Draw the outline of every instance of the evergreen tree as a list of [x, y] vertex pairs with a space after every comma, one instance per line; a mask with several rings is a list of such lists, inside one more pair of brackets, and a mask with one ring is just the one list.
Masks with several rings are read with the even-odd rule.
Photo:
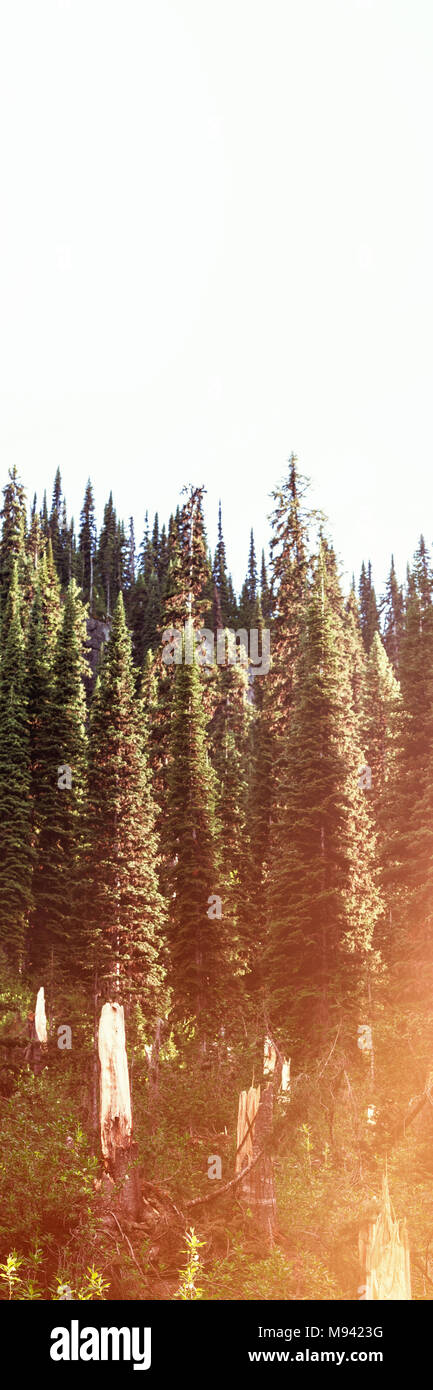
[[168, 805], [169, 819], [168, 826], [171, 857], [170, 945], [173, 984], [175, 988], [175, 1011], [178, 1017], [193, 1018], [198, 1035], [201, 1040], [214, 1033], [224, 998], [225, 982], [223, 936], [224, 918], [207, 916], [210, 896], [220, 894], [215, 807], [216, 799], [215, 777], [207, 757], [205, 727], [200, 678], [196, 660], [189, 665], [184, 661], [176, 667], [175, 700], [171, 729], [169, 757]]
[[[35, 788], [44, 797], [37, 813], [43, 824], [43, 835], [38, 862], [42, 864], [43, 881], [37, 894], [37, 903], [42, 904], [39, 921], [43, 916], [43, 929], [35, 948], [37, 955], [55, 950], [57, 959], [65, 965], [72, 947], [82, 950], [84, 937], [82, 860], [84, 847], [87, 756], [85, 681], [89, 674], [87, 658], [86, 610], [80, 598], [76, 583], [72, 579], [66, 594], [54, 647], [52, 679], [50, 669], [43, 674], [44, 684], [40, 709], [39, 747], [43, 743], [47, 750], [42, 780], [37, 767]], [[46, 596], [43, 635], [49, 647], [48, 629], [55, 624], [55, 609]], [[35, 671], [35, 657], [30, 660]], [[44, 606], [44, 590], [40, 595]]]
[[395, 809], [397, 760], [401, 731], [401, 701], [399, 685], [395, 677], [392, 666], [378, 633], [374, 634], [365, 668], [362, 697], [361, 739], [366, 761], [367, 775], [371, 781], [369, 792], [369, 803], [373, 816], [377, 839], [377, 852], [384, 907], [384, 916], [381, 928], [376, 933], [385, 963], [389, 960], [389, 948], [392, 931], [392, 874], [389, 869], [392, 862], [392, 845], [390, 841], [390, 828], [394, 823]]
[[239, 605], [239, 626], [249, 631], [258, 627], [258, 612], [257, 605], [258, 597], [257, 570], [253, 530], [251, 530], [249, 555], [247, 575], [242, 588]]
[[92, 702], [90, 729], [89, 766], [89, 833], [88, 912], [91, 924], [91, 938], [102, 992], [109, 998], [118, 993], [122, 999], [138, 992], [148, 1019], [154, 1016], [160, 1006], [162, 976], [161, 957], [163, 943], [164, 909], [158, 885], [158, 847], [154, 825], [155, 819], [143, 741], [143, 712], [136, 696], [130, 637], [126, 627], [123, 598], [119, 595]]
[[374, 633], [379, 630], [379, 618], [374, 587], [372, 583], [371, 565], [369, 561], [367, 572], [363, 561], [361, 572], [359, 587], [360, 615], [361, 631], [366, 652], [369, 652]]
[[96, 580], [104, 595], [104, 610], [106, 617], [110, 618], [112, 605], [116, 598], [116, 553], [117, 519], [113, 502], [112, 491], [104, 508], [103, 522], [98, 545], [95, 564], [95, 572]]
[[272, 605], [272, 597], [268, 579], [264, 548], [262, 549], [260, 590], [261, 605], [264, 622], [268, 623], [271, 617]]
[[398, 583], [394, 563], [394, 557], [392, 555], [390, 573], [387, 583], [384, 604], [383, 635], [383, 641], [385, 649], [394, 669], [395, 674], [398, 675], [401, 643], [404, 623], [404, 604], [402, 588]]
[[59, 576], [62, 577], [64, 560], [63, 554], [62, 537], [62, 489], [60, 469], [57, 468], [54, 482], [51, 511], [49, 521], [49, 534], [51, 542], [54, 561]]
[[425, 926], [431, 915], [429, 882], [433, 852], [433, 816], [431, 771], [433, 756], [432, 698], [433, 694], [433, 616], [431, 572], [422, 541], [415, 559], [414, 571], [408, 573], [404, 628], [401, 644], [399, 665], [402, 701], [402, 713], [393, 784], [390, 797], [388, 853], [388, 871], [392, 908], [394, 958], [403, 963], [411, 950], [425, 950]]
[[135, 538], [133, 517], [131, 516], [129, 520], [129, 531], [127, 555], [125, 570], [125, 587], [127, 595], [131, 594], [135, 582], [136, 570], [136, 559]]
[[226, 551], [222, 528], [221, 502], [220, 500], [218, 512], [218, 536], [214, 559], [213, 570], [213, 577], [216, 588], [217, 600], [221, 617], [221, 627], [230, 627], [231, 616], [230, 600], [226, 559]]
[[[0, 940], [13, 964], [22, 968], [31, 899], [31, 871], [32, 863], [29, 782], [30, 769], [29, 763], [28, 695], [26, 677], [25, 642], [21, 619], [21, 603], [18, 576], [18, 558], [14, 558], [10, 586], [1, 626], [2, 659], [0, 669], [0, 723], [1, 731], [0, 754]], [[8, 533], [13, 540], [17, 537], [18, 527]], [[4, 576], [6, 572], [6, 552], [3, 552]]]
[[54, 755], [57, 733], [57, 711], [55, 703], [54, 667], [56, 646], [61, 616], [59, 586], [49, 541], [48, 553], [43, 557], [38, 570], [36, 590], [30, 617], [27, 644], [30, 751], [30, 792], [34, 862], [32, 885], [33, 902], [29, 951], [32, 964], [42, 969], [46, 966], [52, 941], [50, 933], [53, 839], [55, 823], [58, 773]]
[[297, 652], [307, 570], [307, 555], [309, 514], [304, 505], [306, 485], [298, 472], [296, 458], [292, 453], [289, 464], [289, 475], [280, 488], [272, 492], [275, 504], [272, 520], [273, 535], [271, 540], [272, 574], [274, 597], [274, 615], [272, 629], [272, 669], [271, 673], [273, 722], [276, 735], [281, 731], [286, 732], [292, 703], [294, 669]]
[[0, 598], [1, 608], [5, 606], [10, 589], [15, 564], [17, 564], [17, 581], [21, 588], [23, 601], [23, 586], [26, 574], [25, 552], [26, 530], [27, 532], [25, 494], [24, 489], [18, 479], [17, 471], [15, 467], [9, 470], [9, 480], [3, 491], [3, 507], [0, 514], [2, 525], [2, 532], [0, 544]]
[[78, 551], [78, 580], [83, 593], [83, 602], [89, 602], [91, 611], [93, 604], [94, 569], [96, 545], [96, 533], [95, 510], [92, 486], [89, 478], [86, 488], [82, 510], [80, 518], [80, 525]]
[[249, 950], [251, 955], [251, 925], [248, 915], [249, 888], [251, 873], [251, 850], [248, 831], [248, 783], [250, 775], [252, 706], [248, 699], [248, 671], [238, 662], [234, 665], [214, 666], [214, 688], [212, 692], [212, 714], [208, 727], [210, 756], [216, 776], [216, 813], [219, 826], [219, 848], [225, 924], [230, 923], [231, 957], [237, 960], [240, 969], [245, 970]]
[[334, 572], [329, 570], [325, 547], [321, 544], [302, 625], [284, 781], [280, 787], [273, 846], [273, 874], [270, 886], [271, 938], [269, 961], [273, 1015], [304, 1051], [307, 1038], [314, 1047], [326, 1036], [336, 1019], [356, 1033], [351, 1007], [356, 1003], [371, 951], [373, 927], [381, 909], [376, 879], [375, 840], [365, 792], [360, 789], [358, 778], [361, 756], [351, 696], [350, 673], [346, 654], [342, 601], [337, 612]]

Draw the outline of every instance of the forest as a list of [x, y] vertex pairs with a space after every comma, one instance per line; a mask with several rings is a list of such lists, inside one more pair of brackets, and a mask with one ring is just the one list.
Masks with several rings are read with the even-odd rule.
[[99, 530], [90, 479], [77, 529], [69, 516], [59, 470], [48, 500], [28, 502], [23, 482], [12, 468], [2, 494], [0, 561], [0, 1298], [4, 1300], [277, 1300], [432, 1299], [433, 1289], [433, 569], [428, 544], [421, 536], [401, 584], [392, 557], [385, 592], [376, 592], [369, 557], [345, 591], [326, 517], [311, 506], [309, 486], [292, 454], [282, 481], [270, 493], [270, 550], [258, 557], [253, 532], [240, 594], [232, 583], [220, 509], [215, 553], [208, 548], [205, 488], [188, 485], [168, 518], [120, 521], [110, 492]]

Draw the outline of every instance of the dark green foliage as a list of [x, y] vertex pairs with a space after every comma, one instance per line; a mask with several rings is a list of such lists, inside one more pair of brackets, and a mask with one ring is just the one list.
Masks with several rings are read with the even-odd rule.
[[273, 1014], [299, 1042], [327, 1037], [333, 1020], [342, 1021], [361, 977], [371, 945], [373, 928], [380, 906], [376, 883], [375, 838], [364, 792], [359, 789], [358, 772], [362, 761], [351, 697], [350, 674], [345, 651], [342, 602], [338, 613], [334, 574], [321, 545], [304, 609], [285, 771], [279, 791], [272, 850], [272, 873], [269, 888], [270, 918], [269, 968]]
[[181, 1017], [193, 1016], [200, 1037], [211, 1034], [215, 1026], [215, 1015], [221, 1014], [224, 996], [223, 949], [223, 919], [207, 917], [209, 896], [220, 893], [221, 885], [218, 858], [216, 812], [216, 782], [206, 752], [205, 724], [198, 666], [195, 660], [189, 665], [185, 660], [177, 667], [174, 694], [174, 705], [169, 752], [168, 797], [168, 829], [171, 854], [170, 948], [171, 952], [171, 977], [175, 993], [175, 1012]]
[[369, 652], [374, 633], [379, 630], [379, 617], [374, 587], [372, 583], [371, 566], [369, 561], [367, 571], [363, 562], [362, 566], [359, 587], [360, 616], [361, 632], [366, 652]]
[[88, 820], [87, 919], [91, 957], [96, 967], [101, 994], [109, 999], [114, 993], [123, 999], [138, 992], [148, 1019], [152, 1019], [160, 1006], [163, 944], [164, 909], [158, 885], [158, 846], [154, 825], [155, 820], [144, 748], [143, 714], [140, 701], [136, 696], [130, 637], [126, 627], [122, 595], [117, 600], [110, 634], [92, 700], [90, 728], [88, 793]]
[[1, 626], [2, 657], [0, 672], [0, 939], [13, 963], [22, 965], [28, 915], [31, 904], [31, 876], [32, 856], [30, 826], [30, 801], [29, 796], [30, 766], [28, 702], [25, 644], [21, 618], [21, 601], [18, 578], [18, 561], [14, 560], [10, 586]]

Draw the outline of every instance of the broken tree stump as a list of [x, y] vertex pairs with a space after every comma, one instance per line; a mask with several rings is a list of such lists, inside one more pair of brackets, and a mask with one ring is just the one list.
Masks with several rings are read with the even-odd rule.
[[397, 1221], [392, 1206], [389, 1191], [387, 1173], [383, 1178], [382, 1201], [377, 1215], [374, 1213], [361, 1224], [359, 1236], [359, 1249], [364, 1291], [363, 1297], [367, 1301], [411, 1300], [410, 1254], [405, 1223]]
[[260, 1234], [264, 1245], [268, 1250], [272, 1248], [276, 1219], [276, 1206], [274, 1186], [273, 1160], [270, 1150], [273, 1116], [273, 1087], [270, 1082], [263, 1091], [255, 1114], [249, 1128], [252, 1147], [250, 1151], [249, 1162], [255, 1164], [246, 1175], [242, 1187], [242, 1198], [248, 1205], [251, 1210], [253, 1220]]
[[35, 1012], [29, 1011], [27, 1015], [27, 1033], [29, 1041], [24, 1056], [35, 1075], [40, 1075], [42, 1071], [44, 1062], [44, 1051], [47, 1045], [47, 1026], [45, 1006], [44, 988], [41, 986], [37, 993]]
[[239, 1096], [237, 1128], [237, 1144], [235, 1164], [235, 1173], [237, 1174], [250, 1163], [253, 1151], [253, 1128], [260, 1101], [260, 1087], [251, 1086], [248, 1091], [242, 1091]]
[[98, 1038], [98, 1045], [100, 1065], [100, 1126], [101, 1144], [106, 1170], [114, 1182], [121, 1185], [119, 1202], [126, 1216], [133, 1220], [138, 1220], [141, 1213], [141, 1191], [137, 1169], [131, 1168], [134, 1151], [132, 1140], [132, 1117], [127, 1056], [126, 1050], [123, 1006], [117, 1003], [105, 1003], [101, 1011]]

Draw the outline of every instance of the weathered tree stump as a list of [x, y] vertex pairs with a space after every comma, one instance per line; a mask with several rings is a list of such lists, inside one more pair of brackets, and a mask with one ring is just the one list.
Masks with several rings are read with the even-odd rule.
[[44, 987], [40, 987], [37, 995], [35, 1012], [29, 1011], [27, 1017], [27, 1035], [29, 1040], [24, 1056], [35, 1075], [40, 1075], [43, 1069], [44, 1061], [44, 1054], [47, 1044], [47, 1025], [45, 1007]]
[[235, 1173], [237, 1174], [250, 1163], [253, 1151], [253, 1128], [260, 1101], [260, 1087], [251, 1086], [248, 1091], [242, 1091], [239, 1096], [237, 1130], [237, 1144], [235, 1164]]
[[359, 1235], [359, 1248], [363, 1285], [363, 1298], [367, 1301], [411, 1300], [410, 1254], [405, 1223], [398, 1221], [395, 1217], [390, 1199], [387, 1174], [383, 1180], [382, 1202], [378, 1213], [373, 1213], [362, 1222]]
[[269, 1083], [263, 1091], [252, 1126], [252, 1149], [250, 1153], [251, 1168], [242, 1184], [242, 1197], [251, 1209], [253, 1220], [261, 1236], [264, 1248], [272, 1249], [276, 1218], [276, 1206], [274, 1186], [273, 1160], [270, 1151], [273, 1115], [273, 1086]]
[[117, 1003], [105, 1003], [101, 1011], [98, 1039], [100, 1067], [100, 1124], [101, 1146], [107, 1172], [114, 1182], [121, 1185], [119, 1204], [129, 1219], [138, 1220], [141, 1213], [141, 1191], [137, 1169], [130, 1170], [135, 1148], [132, 1141], [132, 1119], [128, 1067], [126, 1051], [123, 1006]]

